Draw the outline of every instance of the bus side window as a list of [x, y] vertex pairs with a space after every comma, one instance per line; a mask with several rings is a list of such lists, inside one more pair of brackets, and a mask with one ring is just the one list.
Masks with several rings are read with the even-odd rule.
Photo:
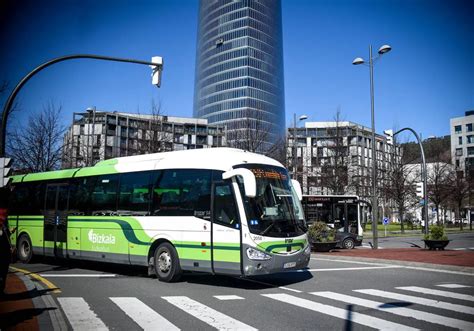
[[102, 215], [100, 216], [115, 215], [116, 213], [117, 201], [118, 175], [104, 175], [95, 177], [95, 181], [91, 195], [91, 199], [92, 215]]
[[91, 183], [93, 180], [91, 176], [86, 178], [78, 178], [72, 179], [70, 183], [69, 202], [69, 210], [68, 214], [75, 216], [81, 216], [90, 215], [90, 195]]
[[193, 216], [205, 219], [210, 217], [210, 194], [211, 170], [183, 169], [168, 169], [163, 171], [162, 176], [158, 177], [153, 188], [153, 193], [152, 214], [160, 216]]
[[149, 214], [149, 206], [151, 199], [151, 189], [150, 172], [140, 172], [136, 173], [125, 173], [120, 175], [120, 179], [119, 200], [117, 212], [120, 215], [133, 215], [144, 216]]

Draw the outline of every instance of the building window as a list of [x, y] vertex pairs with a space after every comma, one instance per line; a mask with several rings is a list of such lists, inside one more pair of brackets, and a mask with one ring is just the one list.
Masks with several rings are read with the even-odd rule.
[[460, 166], [460, 160], [458, 159], [454, 160], [456, 161], [456, 168], [459, 168]]
[[474, 147], [468, 147], [467, 150], [467, 154], [470, 155], [474, 155]]
[[472, 132], [473, 130], [473, 124], [471, 123], [467, 124], [466, 125], [466, 131], [468, 132]]
[[459, 137], [458, 138], [458, 145], [462, 145], [462, 136], [461, 136]]
[[461, 125], [456, 125], [454, 128], [455, 133], [458, 134], [462, 132], [462, 128]]
[[467, 137], [466, 135], [467, 143], [469, 144], [474, 142], [474, 136], [472, 135], [468, 135]]
[[[454, 155], [458, 156], [462, 156], [463, 155], [462, 148], [457, 148], [456, 150], [456, 154]], [[468, 149], [469, 151], [469, 148]]]

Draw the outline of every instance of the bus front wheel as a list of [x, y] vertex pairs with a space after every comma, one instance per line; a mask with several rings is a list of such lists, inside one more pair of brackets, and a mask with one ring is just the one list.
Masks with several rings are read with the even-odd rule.
[[28, 235], [27, 234], [23, 234], [19, 237], [18, 241], [17, 248], [18, 259], [22, 262], [25, 263], [29, 263], [32, 259], [33, 255], [33, 251], [31, 241]]
[[155, 251], [154, 258], [154, 265], [157, 277], [160, 281], [169, 282], [175, 282], [179, 280], [181, 276], [182, 272], [179, 261], [178, 255], [175, 249], [170, 243], [165, 242], [160, 244]]

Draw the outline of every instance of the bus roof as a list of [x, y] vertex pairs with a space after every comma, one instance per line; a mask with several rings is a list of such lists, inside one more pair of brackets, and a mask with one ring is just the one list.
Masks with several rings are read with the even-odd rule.
[[263, 164], [281, 167], [284, 166], [277, 161], [266, 156], [237, 149], [222, 147], [224, 148], [210, 148], [147, 154], [110, 159], [99, 162], [94, 167], [87, 167], [21, 175], [12, 176], [13, 183], [60, 179], [130, 172], [165, 169], [208, 169], [226, 171], [231, 170], [233, 166], [246, 163], [251, 164]]

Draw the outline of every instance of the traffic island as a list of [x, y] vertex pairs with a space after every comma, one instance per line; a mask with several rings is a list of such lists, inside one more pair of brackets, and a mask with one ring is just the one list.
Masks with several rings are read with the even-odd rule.
[[414, 248], [398, 248], [396, 249], [379, 249], [375, 250], [371, 249], [335, 250], [331, 251], [331, 255], [335, 255], [351, 257], [372, 258], [372, 259], [391, 260], [404, 261], [426, 263], [433, 264], [448, 265], [464, 267], [474, 267], [474, 252], [470, 251], [446, 250], [434, 250]]

